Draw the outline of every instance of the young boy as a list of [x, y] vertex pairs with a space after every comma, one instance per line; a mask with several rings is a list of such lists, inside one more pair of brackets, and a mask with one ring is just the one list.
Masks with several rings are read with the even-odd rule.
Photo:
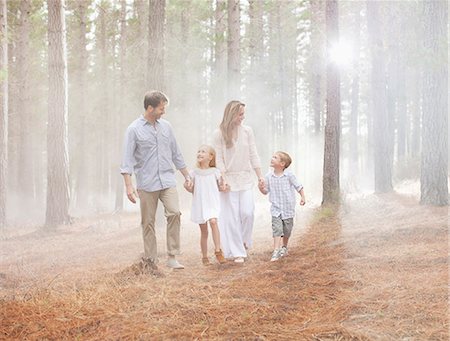
[[[292, 231], [293, 224], [293, 220], [295, 213], [295, 191], [301, 195], [300, 204], [302, 207], [305, 203], [305, 197], [303, 187], [297, 180], [294, 174], [286, 170], [292, 162], [291, 158], [286, 152], [278, 151], [272, 155], [270, 166], [274, 169], [266, 175], [265, 182], [258, 185], [259, 190], [264, 194], [269, 194], [269, 200], [271, 204], [272, 225], [273, 235], [274, 250], [270, 261], [277, 261], [282, 257], [287, 255], [287, 244]], [[281, 239], [283, 241], [281, 247]]]

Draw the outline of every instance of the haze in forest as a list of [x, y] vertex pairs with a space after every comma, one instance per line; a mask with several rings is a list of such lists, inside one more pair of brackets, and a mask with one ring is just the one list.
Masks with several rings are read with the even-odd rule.
[[[166, 93], [171, 101], [164, 118], [171, 122], [189, 169], [195, 166], [194, 158], [198, 145], [211, 142], [213, 131], [218, 128], [226, 102], [236, 98], [246, 103], [246, 123], [253, 128], [264, 172], [268, 171], [271, 154], [279, 149], [288, 152], [294, 160], [291, 167], [307, 190], [311, 205], [321, 205], [323, 192], [324, 142], [327, 114], [331, 107], [327, 100], [339, 93], [339, 168], [337, 174], [341, 198], [383, 191], [406, 191], [424, 203], [431, 190], [445, 204], [448, 198], [448, 88], [448, 66], [448, 3], [444, 1], [355, 1], [337, 1], [338, 12], [329, 11], [324, 1], [291, 0], [174, 0], [158, 1], [128, 0], [66, 1], [63, 20], [66, 29], [56, 30], [47, 1], [7, 1], [8, 98], [7, 107], [7, 144], [7, 159], [1, 158], [7, 173], [6, 181], [0, 182], [0, 190], [6, 194], [6, 221], [8, 225], [43, 224], [48, 214], [47, 183], [60, 176], [48, 177], [49, 171], [60, 168], [50, 166], [48, 156], [53, 147], [60, 146], [68, 159], [69, 215], [76, 218], [95, 214], [138, 210], [138, 206], [129, 203], [123, 193], [123, 181], [119, 173], [124, 133], [127, 126], [143, 112], [143, 95], [149, 89], [159, 89]], [[53, 119], [48, 113], [57, 106], [47, 100], [59, 95], [59, 89], [49, 91], [53, 73], [49, 71], [50, 31], [56, 33], [67, 68], [67, 96]], [[58, 131], [68, 130], [58, 142], [47, 141], [53, 120], [63, 120]], [[190, 197], [180, 185], [179, 189], [182, 205], [189, 207]], [[339, 86], [329, 87], [330, 67], [338, 77]], [[377, 189], [377, 181], [381, 176], [383, 185]], [[329, 26], [334, 16], [338, 26]], [[267, 199], [256, 193], [257, 201]], [[64, 185], [54, 193], [65, 192]]]

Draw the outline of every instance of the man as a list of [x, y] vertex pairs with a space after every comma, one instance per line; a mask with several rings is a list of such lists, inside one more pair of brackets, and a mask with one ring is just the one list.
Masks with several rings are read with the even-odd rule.
[[[134, 204], [138, 196], [140, 200], [141, 221], [144, 245], [144, 255], [143, 260], [144, 266], [149, 266], [151, 270], [157, 271], [157, 244], [155, 230], [155, 217], [159, 199], [163, 203], [167, 222], [167, 251], [168, 255], [167, 266], [174, 269], [184, 269], [183, 265], [178, 262], [175, 257], [180, 251], [180, 214], [178, 195], [176, 188], [175, 172], [173, 166], [181, 172], [186, 179], [186, 183], [190, 184], [191, 180], [183, 158], [169, 122], [160, 118], [165, 112], [165, 108], [168, 103], [168, 99], [161, 91], [149, 91], [144, 98], [144, 107], [145, 111], [143, 115], [130, 124], [126, 132], [125, 138], [123, 160], [121, 170], [124, 180], [128, 199]], [[133, 173], [135, 173], [137, 192], [133, 186], [131, 179]]]

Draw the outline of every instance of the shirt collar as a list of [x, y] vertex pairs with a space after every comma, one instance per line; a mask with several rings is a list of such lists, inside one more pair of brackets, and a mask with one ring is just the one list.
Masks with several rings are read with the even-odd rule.
[[280, 178], [284, 176], [286, 176], [286, 171], [283, 171], [283, 174], [279, 175], [279, 176], [275, 174], [273, 170], [271, 170], [271, 176], [278, 178]]
[[[149, 121], [145, 119], [143, 115], [141, 115], [139, 119], [143, 127], [146, 124], [150, 124], [150, 122]], [[158, 119], [154, 122], [157, 124], [159, 124], [159, 119]]]

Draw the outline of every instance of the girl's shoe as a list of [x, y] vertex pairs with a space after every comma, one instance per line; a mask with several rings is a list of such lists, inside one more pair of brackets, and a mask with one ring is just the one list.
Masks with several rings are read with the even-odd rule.
[[220, 251], [216, 251], [215, 254], [217, 261], [221, 264], [223, 264], [227, 262], [223, 255], [223, 254], [222, 250], [218, 250]]
[[244, 258], [242, 257], [236, 257], [234, 260], [235, 263], [244, 263]]
[[202, 260], [203, 265], [206, 266], [211, 265], [211, 264], [208, 257], [203, 257]]

